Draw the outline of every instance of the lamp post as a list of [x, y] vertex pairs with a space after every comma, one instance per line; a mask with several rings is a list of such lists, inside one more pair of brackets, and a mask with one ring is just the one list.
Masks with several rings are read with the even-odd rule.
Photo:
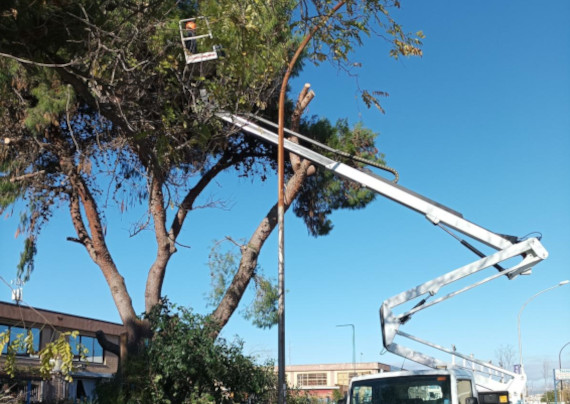
[[337, 325], [337, 327], [345, 327], [349, 326], [352, 327], [352, 354], [353, 372], [353, 377], [356, 372], [356, 365], [355, 367], [356, 359], [355, 340], [355, 328], [354, 324], [344, 324], [340, 325]]
[[278, 316], [278, 404], [286, 404], [285, 347], [285, 295], [284, 232], [285, 192], [284, 177], [285, 156], [284, 149], [284, 127], [285, 99], [288, 81], [295, 65], [303, 50], [314, 35], [329, 19], [334, 14], [345, 4], [346, 0], [340, 0], [330, 11], [328, 15], [322, 17], [319, 23], [311, 29], [300, 44], [288, 65], [283, 78], [279, 95], [278, 114], [278, 151], [277, 155], [278, 169], [278, 200], [277, 204], [278, 216]]
[[[561, 355], [562, 351], [566, 346], [570, 345], [570, 342], [568, 342], [564, 345], [563, 345], [559, 352], [559, 368], [560, 372], [562, 368], [561, 365]], [[561, 394], [562, 396], [563, 390], [563, 380], [560, 380], [560, 384]]]
[[553, 286], [543, 290], [530, 297], [522, 306], [520, 310], [519, 310], [517, 323], [518, 333], [519, 357], [519, 361], [521, 369], [521, 373], [524, 373], [523, 357], [522, 353], [522, 349], [521, 332], [520, 323], [521, 315], [524, 309], [528, 304], [531, 301], [538, 296], [546, 292], [561, 286], [568, 284], [570, 281], [568, 280], [564, 280]]

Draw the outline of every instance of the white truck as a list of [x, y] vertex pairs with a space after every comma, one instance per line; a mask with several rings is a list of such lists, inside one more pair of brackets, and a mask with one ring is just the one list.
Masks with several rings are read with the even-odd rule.
[[[442, 369], [388, 372], [352, 378], [346, 402], [352, 404], [478, 404], [478, 393], [476, 389], [472, 372], [458, 368]], [[496, 403], [507, 404], [507, 396], [505, 392], [501, 395], [503, 401], [496, 399]]]
[[[518, 373], [494, 365], [424, 340], [398, 329], [418, 312], [473, 288], [503, 276], [511, 280], [522, 274], [530, 274], [532, 267], [549, 256], [538, 237], [522, 238], [495, 233], [467, 220], [458, 212], [383, 178], [329, 158], [309, 148], [285, 139], [284, 148], [338, 175], [361, 184], [369, 189], [425, 216], [427, 220], [445, 231], [478, 256], [477, 260], [384, 301], [380, 310], [384, 346], [388, 351], [426, 366], [434, 370], [394, 372], [354, 378], [351, 382], [347, 399], [348, 404], [411, 404], [497, 404], [515, 403], [522, 400], [526, 382], [526, 376], [522, 367]], [[274, 123], [251, 116], [246, 117], [220, 112], [217, 116], [242, 130], [274, 144], [278, 143], [278, 136], [271, 128], [277, 127]], [[451, 362], [445, 362], [393, 342], [397, 336], [403, 337], [451, 355]], [[454, 283], [490, 269], [492, 274], [468, 284], [453, 290]], [[456, 231], [496, 251], [488, 254], [483, 253], [471, 243], [459, 237]], [[405, 304], [414, 306], [398, 314], [394, 313], [392, 309]], [[315, 142], [299, 134], [286, 129], [285, 132], [293, 135], [302, 141]], [[442, 296], [435, 297], [442, 289], [447, 292]], [[316, 145], [331, 151], [325, 145]], [[464, 362], [456, 363], [457, 357]]]

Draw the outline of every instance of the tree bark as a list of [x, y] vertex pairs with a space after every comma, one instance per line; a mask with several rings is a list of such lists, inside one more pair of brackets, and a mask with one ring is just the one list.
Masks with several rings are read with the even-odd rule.
[[[70, 196], [70, 215], [79, 240], [83, 244], [91, 258], [100, 268], [108, 285], [122, 321], [127, 331], [129, 339], [129, 347], [134, 349], [144, 328], [137, 316], [124, 280], [117, 269], [105, 241], [105, 236], [101, 219], [96, 202], [88, 187], [79, 172], [78, 168], [75, 164], [72, 157], [64, 155], [64, 151], [59, 153], [59, 163], [63, 173], [67, 176], [72, 190]], [[83, 208], [87, 222], [86, 226], [83, 217], [81, 208]], [[59, 143], [59, 150], [65, 150], [65, 145]]]

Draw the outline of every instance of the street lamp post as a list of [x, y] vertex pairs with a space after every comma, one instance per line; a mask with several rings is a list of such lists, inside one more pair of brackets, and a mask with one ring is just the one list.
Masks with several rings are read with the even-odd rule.
[[352, 327], [352, 354], [353, 372], [353, 377], [356, 372], [356, 365], [355, 367], [356, 359], [355, 340], [355, 328], [354, 324], [344, 324], [340, 325], [337, 325], [337, 327], [348, 327], [348, 326]]
[[[562, 370], [561, 361], [561, 355], [562, 351], [566, 346], [570, 345], [570, 342], [568, 342], [564, 345], [563, 345], [559, 352], [559, 368], [560, 372]], [[563, 390], [563, 380], [560, 380], [560, 384], [561, 394], [562, 396]]]
[[[543, 290], [530, 297], [522, 306], [518, 314], [517, 324], [518, 334], [519, 355], [519, 359], [521, 374], [524, 374], [524, 369], [522, 349], [521, 331], [520, 324], [521, 315], [525, 307], [534, 299], [538, 296], [546, 292], [561, 286], [568, 284], [570, 281], [568, 280], [564, 280], [553, 286]], [[523, 400], [524, 403], [524, 397]]]
[[285, 291], [284, 238], [285, 187], [284, 182], [285, 153], [284, 152], [284, 129], [285, 99], [288, 81], [295, 65], [303, 50], [314, 35], [329, 19], [334, 14], [345, 4], [346, 0], [340, 0], [331, 10], [329, 15], [323, 16], [320, 22], [315, 25], [301, 42], [295, 53], [289, 63], [283, 77], [279, 96], [278, 113], [278, 151], [277, 155], [278, 171], [278, 200], [277, 204], [278, 212], [278, 312], [278, 404], [286, 404], [285, 349]]

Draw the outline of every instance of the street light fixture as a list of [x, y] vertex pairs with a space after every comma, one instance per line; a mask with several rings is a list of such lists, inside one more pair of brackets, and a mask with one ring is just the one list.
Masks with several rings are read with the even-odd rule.
[[355, 328], [354, 324], [344, 324], [340, 325], [337, 325], [337, 327], [348, 327], [348, 326], [352, 327], [352, 354], [353, 372], [353, 376], [356, 372], [356, 365], [355, 367], [356, 359], [355, 340]]
[[521, 314], [528, 303], [538, 296], [546, 292], [556, 288], [570, 283], [569, 279], [560, 282], [556, 285], [549, 288], [543, 290], [530, 297], [522, 306], [520, 310], [519, 310], [517, 323], [518, 333], [519, 357], [519, 361], [521, 369], [521, 373], [525, 373], [524, 372], [523, 358], [522, 351], [521, 330], [520, 325]]

